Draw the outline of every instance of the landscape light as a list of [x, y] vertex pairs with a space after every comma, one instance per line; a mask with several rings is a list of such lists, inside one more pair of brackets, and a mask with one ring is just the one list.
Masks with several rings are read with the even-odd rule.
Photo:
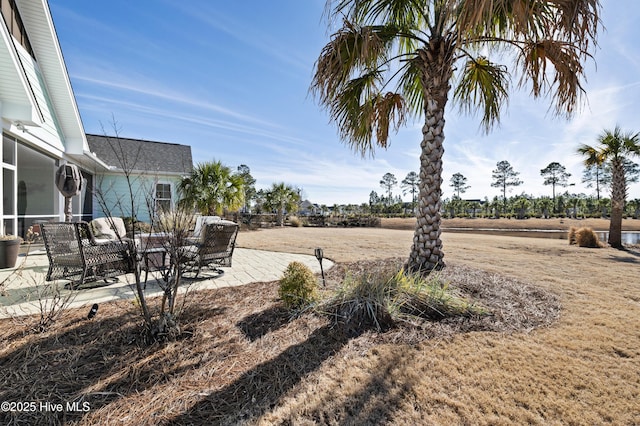
[[323, 283], [323, 287], [326, 286], [325, 279], [324, 275], [322, 262], [323, 258], [323, 252], [322, 248], [316, 248], [315, 251], [315, 256], [318, 260], [320, 264], [322, 279]]

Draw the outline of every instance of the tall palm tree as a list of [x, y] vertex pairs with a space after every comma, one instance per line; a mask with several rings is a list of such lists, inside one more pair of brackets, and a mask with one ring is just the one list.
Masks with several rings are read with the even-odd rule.
[[640, 156], [640, 133], [624, 132], [617, 125], [613, 131], [606, 130], [597, 138], [597, 146], [581, 145], [577, 151], [585, 157], [584, 164], [588, 166], [600, 165], [609, 162], [611, 169], [611, 212], [608, 242], [613, 247], [622, 249], [622, 219], [627, 192], [627, 185], [625, 169], [624, 165], [629, 156]]
[[220, 215], [226, 210], [235, 210], [242, 207], [244, 199], [244, 180], [241, 175], [232, 173], [231, 169], [218, 161], [197, 164], [189, 176], [182, 179], [178, 186], [182, 196], [181, 204], [193, 206], [204, 215]]
[[[328, 17], [342, 21], [342, 26], [323, 49], [317, 61], [311, 89], [336, 122], [342, 139], [360, 154], [374, 153], [374, 146], [388, 147], [390, 128], [397, 130], [411, 117], [423, 116], [420, 164], [420, 188], [414, 241], [407, 265], [409, 270], [428, 271], [443, 264], [440, 222], [441, 198], [444, 114], [451, 91], [463, 113], [481, 112], [483, 128], [487, 131], [497, 122], [508, 95], [510, 72], [521, 74], [518, 86], [529, 84], [533, 97], [551, 96], [557, 115], [571, 115], [584, 92], [582, 85], [584, 77], [583, 61], [590, 57], [599, 25], [599, 0], [501, 0], [327, 0]], [[514, 67], [510, 68], [488, 59], [489, 54], [496, 54], [497, 60], [515, 59]]]
[[284, 183], [274, 183], [271, 188], [266, 191], [265, 196], [264, 204], [266, 208], [276, 211], [276, 221], [279, 226], [284, 226], [284, 218], [285, 212], [293, 212], [297, 211], [299, 202], [301, 198], [298, 190]]

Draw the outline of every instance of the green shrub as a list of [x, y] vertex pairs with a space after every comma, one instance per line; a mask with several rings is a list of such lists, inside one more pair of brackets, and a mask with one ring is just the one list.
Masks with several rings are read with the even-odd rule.
[[315, 276], [311, 270], [305, 265], [299, 262], [294, 261], [289, 264], [279, 282], [279, 296], [288, 308], [299, 308], [312, 303], [318, 299], [317, 288], [317, 281]]

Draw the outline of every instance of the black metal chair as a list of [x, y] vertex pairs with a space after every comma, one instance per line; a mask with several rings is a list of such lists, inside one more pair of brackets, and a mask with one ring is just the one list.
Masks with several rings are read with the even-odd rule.
[[239, 225], [233, 222], [223, 220], [216, 222], [205, 224], [202, 230], [199, 240], [193, 244], [184, 247], [180, 256], [186, 260], [186, 272], [196, 274], [193, 278], [197, 278], [203, 268], [208, 268], [219, 275], [225, 273], [218, 267], [231, 267], [233, 254], [237, 235], [239, 229]]
[[41, 229], [49, 264], [46, 280], [66, 279], [71, 281], [71, 286], [75, 288], [88, 282], [114, 277], [128, 273], [134, 272], [136, 263], [134, 257], [134, 248], [129, 241], [115, 240], [99, 244], [95, 239], [87, 222], [70, 223], [66, 222], [50, 222], [41, 224]]

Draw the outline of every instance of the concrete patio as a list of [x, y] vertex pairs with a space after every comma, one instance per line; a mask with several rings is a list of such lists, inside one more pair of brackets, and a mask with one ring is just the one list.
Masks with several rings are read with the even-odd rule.
[[[48, 260], [44, 249], [33, 247], [27, 257], [23, 254], [19, 257], [15, 268], [0, 270], [0, 318], [28, 315], [39, 313], [41, 302], [51, 303], [51, 298], [39, 296], [41, 294], [50, 293], [54, 285], [60, 288], [62, 297], [70, 296], [69, 307], [89, 307], [95, 303], [101, 303], [121, 299], [133, 299], [135, 292], [134, 274], [121, 275], [116, 282], [107, 285], [103, 282], [89, 283], [87, 288], [76, 290], [68, 290], [63, 287], [69, 281], [46, 282], [45, 278], [48, 267]], [[290, 262], [297, 261], [306, 265], [315, 273], [320, 273], [320, 264], [312, 253], [308, 255], [274, 252], [241, 248], [236, 248], [233, 255], [233, 267], [223, 268], [225, 274], [215, 277], [206, 271], [198, 280], [187, 280], [181, 290], [212, 289], [242, 285], [254, 282], [279, 280]], [[156, 278], [156, 273], [150, 273], [145, 292], [148, 297], [162, 294]], [[323, 267], [326, 272], [334, 264], [327, 259], [323, 259]]]

